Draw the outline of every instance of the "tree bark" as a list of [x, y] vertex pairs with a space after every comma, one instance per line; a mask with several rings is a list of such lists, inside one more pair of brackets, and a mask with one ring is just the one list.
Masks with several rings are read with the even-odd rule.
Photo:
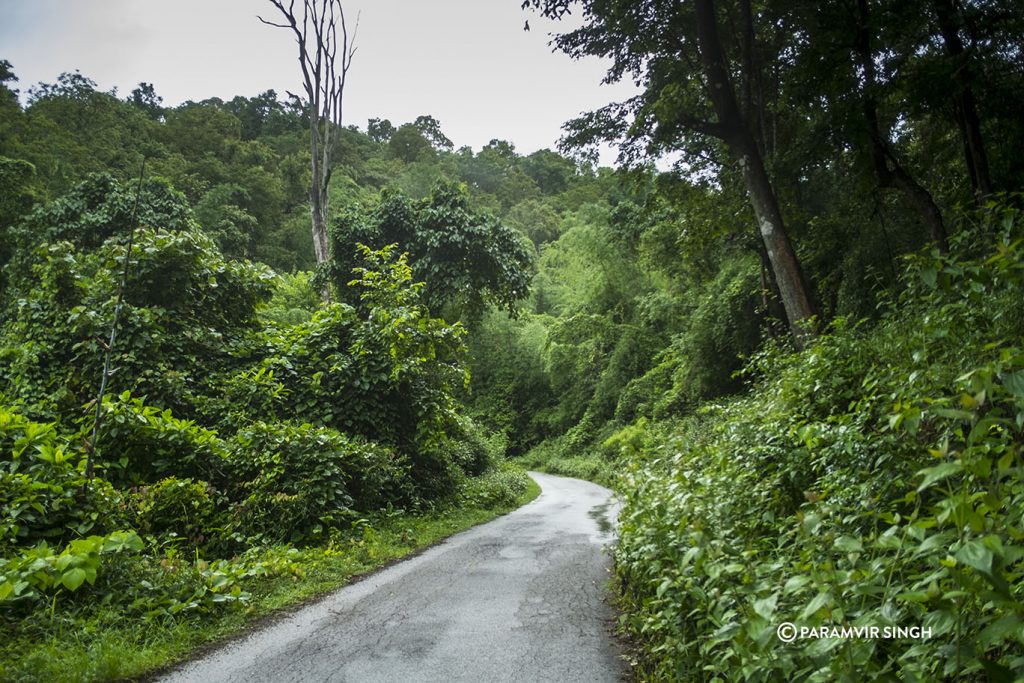
[[981, 196], [991, 194], [993, 190], [985, 148], [972, 83], [973, 79], [965, 49], [959, 33], [959, 14], [953, 0], [932, 0], [946, 51], [955, 64], [954, 78], [956, 87], [953, 97], [956, 116], [964, 147], [965, 161], [975, 194]]
[[741, 169], [750, 204], [755, 214], [760, 234], [777, 283], [791, 333], [798, 347], [802, 347], [815, 334], [810, 321], [816, 313], [807, 285], [791, 242], [787, 233], [775, 192], [765, 168], [763, 158], [749, 127], [750, 122], [745, 120], [740, 111], [719, 33], [713, 0], [695, 0], [699, 49], [710, 97], [718, 120], [717, 128]]
[[757, 247], [760, 263], [760, 278], [762, 305], [767, 322], [768, 333], [774, 340], [784, 336], [786, 332], [785, 328], [786, 314], [781, 302], [781, 297], [776, 279], [762, 238], [758, 233], [757, 238]]

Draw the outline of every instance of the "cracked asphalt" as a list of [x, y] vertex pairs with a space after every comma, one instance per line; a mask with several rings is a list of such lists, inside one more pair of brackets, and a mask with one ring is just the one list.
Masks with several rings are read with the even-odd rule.
[[611, 563], [605, 547], [614, 541], [614, 521], [619, 509], [609, 490], [585, 481], [530, 472], [544, 492], [536, 500], [506, 516], [454, 536], [418, 556], [378, 572], [201, 659], [188, 663], [159, 680], [173, 682], [321, 682], [347, 683], [463, 681], [610, 682], [628, 680], [619, 645], [611, 634], [615, 613], [606, 600]]

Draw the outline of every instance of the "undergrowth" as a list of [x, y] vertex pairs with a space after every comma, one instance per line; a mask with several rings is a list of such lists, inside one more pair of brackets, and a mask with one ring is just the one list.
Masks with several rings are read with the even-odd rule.
[[[108, 600], [65, 604], [66, 596], [54, 596], [51, 609], [30, 611], [17, 620], [7, 613], [0, 620], [0, 681], [93, 681], [135, 678], [184, 659], [197, 648], [240, 633], [276, 611], [303, 603], [347, 584], [351, 580], [470, 527], [491, 520], [537, 497], [541, 489], [519, 471], [503, 466], [467, 483], [462, 506], [421, 514], [394, 512], [355, 520], [324, 547], [269, 546], [253, 549], [220, 565], [225, 590], [218, 594], [233, 596], [232, 601], [210, 602], [190, 609], [154, 610], [144, 614], [132, 613], [147, 596], [146, 581], [124, 587], [129, 593], [119, 609]], [[148, 570], [173, 575], [210, 574], [211, 563], [165, 549]], [[140, 570], [131, 566], [143, 557], [137, 553], [119, 570], [133, 575]], [[130, 554], [142, 548], [138, 547], [125, 549]]]
[[[847, 681], [1020, 680], [1024, 674], [1024, 343], [1024, 253], [1020, 215], [996, 208], [959, 233], [950, 257], [931, 252], [908, 260], [904, 292], [872, 327], [841, 319], [801, 354], [770, 348], [753, 358], [746, 372], [754, 388], [746, 395], [706, 406], [674, 425], [643, 426], [644, 431], [661, 430], [657, 438], [639, 437], [639, 448], [622, 460], [624, 505], [616, 561], [624, 608], [623, 627], [640, 646], [640, 678], [653, 681]], [[802, 638], [783, 643], [775, 631], [785, 621], [799, 628], [892, 626], [930, 629], [925, 638]]]

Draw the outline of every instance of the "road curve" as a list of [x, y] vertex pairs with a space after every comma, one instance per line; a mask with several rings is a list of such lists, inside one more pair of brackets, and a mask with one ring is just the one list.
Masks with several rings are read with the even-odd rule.
[[355, 683], [551, 681], [620, 682], [626, 675], [618, 646], [610, 634], [614, 613], [605, 600], [610, 560], [603, 547], [614, 540], [613, 521], [618, 509], [608, 490], [581, 480], [530, 473], [544, 491], [536, 500], [504, 517], [456, 535], [416, 557], [375, 574], [211, 654], [169, 673], [160, 681], [205, 683], [258, 681]]

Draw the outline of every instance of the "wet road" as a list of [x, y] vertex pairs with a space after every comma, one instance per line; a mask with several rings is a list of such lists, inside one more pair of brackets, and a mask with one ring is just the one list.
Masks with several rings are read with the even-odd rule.
[[504, 517], [459, 534], [417, 556], [371, 576], [160, 679], [164, 681], [227, 682], [400, 682], [501, 681], [614, 682], [626, 677], [619, 648], [610, 634], [615, 613], [606, 602], [610, 560], [603, 547], [614, 540], [612, 521], [618, 512], [609, 490], [580, 480], [530, 473], [544, 491], [535, 501]]

